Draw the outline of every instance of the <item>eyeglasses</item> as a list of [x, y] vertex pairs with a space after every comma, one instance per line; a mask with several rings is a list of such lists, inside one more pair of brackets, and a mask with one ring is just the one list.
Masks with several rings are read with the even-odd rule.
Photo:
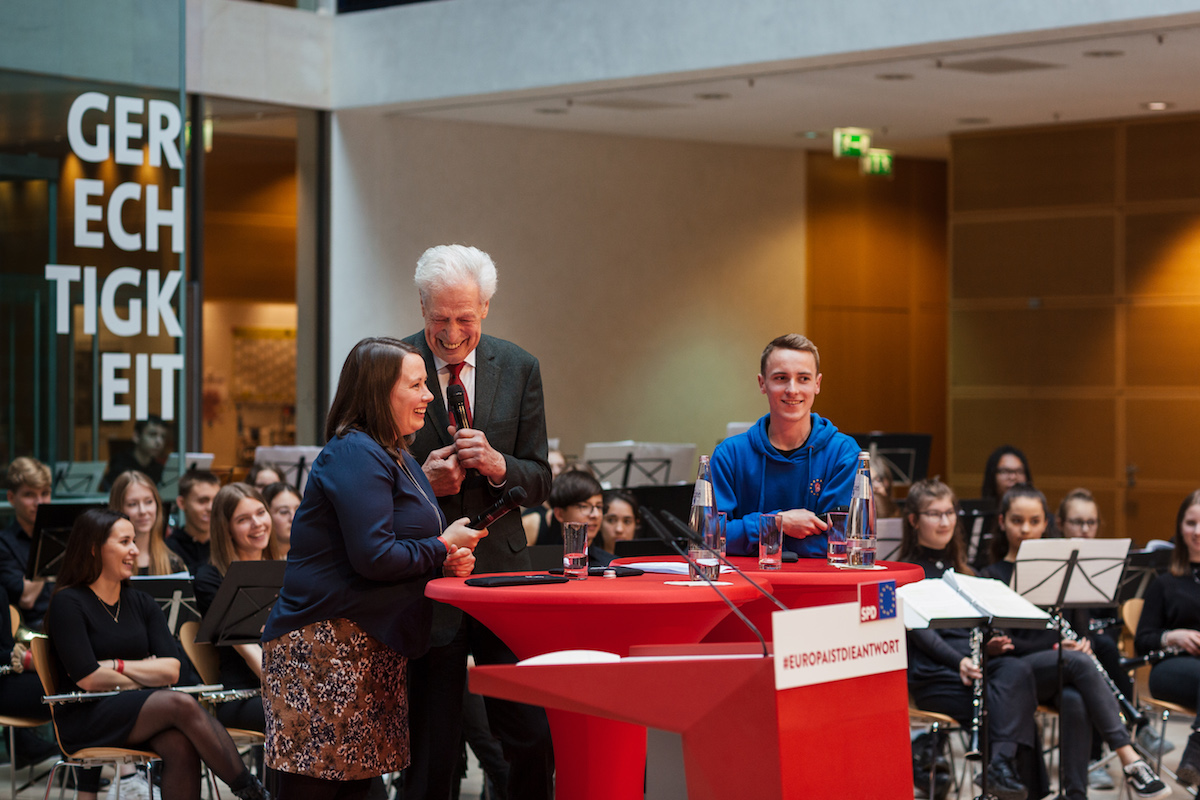
[[1023, 468], [998, 468], [996, 472], [997, 476], [1014, 477], [1019, 476], [1023, 477], [1026, 473]]
[[1065, 520], [1068, 525], [1079, 528], [1094, 528], [1098, 527], [1099, 521], [1098, 519], [1069, 518]]
[[925, 511], [919, 512], [919, 516], [932, 520], [954, 519], [956, 516], [956, 512], [952, 510], [947, 511]]
[[598, 514], [603, 512], [603, 504], [576, 503], [571, 506], [577, 508], [584, 514], [589, 515], [596, 513]]

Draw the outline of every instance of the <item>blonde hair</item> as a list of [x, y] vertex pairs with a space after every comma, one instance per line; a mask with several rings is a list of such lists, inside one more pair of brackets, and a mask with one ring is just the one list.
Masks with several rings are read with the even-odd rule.
[[[225, 575], [231, 563], [237, 560], [230, 524], [237, 507], [243, 499], [252, 499], [260, 503], [269, 511], [269, 507], [259, 491], [250, 484], [237, 482], [227, 485], [219, 490], [213, 502], [210, 524], [210, 562], [221, 575]], [[262, 560], [278, 560], [280, 556], [279, 547], [272, 530], [267, 546], [262, 553]]]
[[23, 487], [28, 486], [39, 490], [51, 488], [52, 482], [52, 474], [48, 466], [33, 458], [24, 456], [14, 459], [9, 465], [7, 471], [7, 481], [8, 489], [14, 492]]
[[124, 514], [125, 496], [132, 485], [146, 486], [152, 494], [156, 507], [156, 516], [149, 533], [148, 545], [149, 563], [149, 575], [168, 575], [174, 572], [171, 563], [171, 554], [165, 543], [165, 518], [161, 496], [152, 480], [145, 474], [135, 470], [130, 470], [120, 474], [114, 481], [110, 491], [109, 504], [110, 509]]

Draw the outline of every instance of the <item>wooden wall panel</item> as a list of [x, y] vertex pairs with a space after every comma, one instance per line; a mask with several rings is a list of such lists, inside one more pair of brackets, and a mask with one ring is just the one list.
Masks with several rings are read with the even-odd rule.
[[952, 141], [953, 176], [951, 197], [955, 213], [974, 211], [1114, 203], [1116, 188], [1116, 132], [1112, 127], [1058, 127], [1030, 131], [1006, 132], [958, 137]]
[[1133, 201], [1182, 199], [1200, 198], [1200, 120], [1193, 118], [1128, 125], [1126, 136], [1126, 199]]
[[1037, 482], [1040, 487], [1046, 479], [1065, 476], [1075, 480], [1100, 480], [1111, 476], [1115, 455], [1115, 442], [1109, 433], [1114, 429], [1117, 414], [1115, 401], [1106, 399], [1019, 398], [960, 398], [951, 399], [950, 419], [954, 435], [951, 457], [955, 475], [981, 475], [989, 453], [1001, 444], [1011, 444], [1023, 450], [1029, 459]]
[[1126, 224], [1126, 271], [1128, 292], [1133, 295], [1154, 296], [1200, 295], [1200, 226], [1200, 210], [1188, 211], [1129, 214]]
[[1128, 309], [1128, 329], [1125, 367], [1128, 384], [1132, 386], [1154, 386], [1195, 387], [1200, 376], [1200, 337], [1197, 333], [1197, 322], [1200, 309], [1193, 305], [1172, 306], [1133, 306]]
[[946, 166], [943, 162], [897, 159], [893, 180], [860, 176], [855, 159], [834, 160], [829, 154], [810, 153], [807, 161], [808, 333], [822, 352], [823, 389], [815, 408], [844, 431], [928, 432], [934, 435], [931, 472], [945, 472], [946, 329], [947, 283], [946, 224]]
[[1044, 308], [1040, 309], [964, 309], [951, 312], [952, 330], [950, 368], [952, 386], [1112, 386], [1115, 379], [1115, 314], [1112, 308]]
[[[1175, 519], [1180, 505], [1192, 489], [1175, 490], [1176, 491], [1133, 488], [1126, 491], [1126, 501], [1122, 510], [1127, 520], [1127, 536], [1133, 539], [1136, 545], [1143, 545], [1151, 539], [1170, 541], [1175, 534]], [[1195, 485], [1200, 488], [1200, 480]]]
[[1128, 461], [1137, 466], [1136, 480], [1159, 481], [1193, 481], [1200, 487], [1200, 399], [1129, 399], [1127, 403]]
[[1110, 295], [1114, 289], [1115, 216], [1111, 214], [1092, 216], [965, 223], [954, 226], [952, 262], [966, 267], [955, 272], [951, 293], [954, 298], [979, 298], [1096, 295]]

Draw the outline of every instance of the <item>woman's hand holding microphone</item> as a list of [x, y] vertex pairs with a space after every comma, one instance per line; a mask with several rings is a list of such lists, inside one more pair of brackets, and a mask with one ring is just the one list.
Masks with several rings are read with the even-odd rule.
[[472, 573], [475, 563], [474, 550], [480, 539], [488, 535], [487, 528], [478, 530], [468, 527], [469, 518], [464, 517], [449, 525], [439, 538], [447, 545], [448, 554], [443, 566], [443, 573], [449, 577], [467, 577]]

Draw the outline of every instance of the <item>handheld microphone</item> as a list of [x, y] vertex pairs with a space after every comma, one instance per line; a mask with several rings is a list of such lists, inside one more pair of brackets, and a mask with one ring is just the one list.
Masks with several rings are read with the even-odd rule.
[[[467, 416], [465, 391], [462, 385], [458, 384], [447, 385], [447, 405], [453, 422], [458, 431], [469, 427]], [[478, 474], [475, 469], [467, 469], [465, 474], [469, 477]]]
[[524, 487], [516, 486], [509, 489], [490, 507], [482, 512], [468, 523], [469, 528], [479, 530], [489, 527], [506, 514], [520, 505], [527, 495]]
[[461, 430], [469, 427], [467, 418], [465, 390], [460, 384], [452, 384], [447, 387], [447, 402], [454, 426]]

